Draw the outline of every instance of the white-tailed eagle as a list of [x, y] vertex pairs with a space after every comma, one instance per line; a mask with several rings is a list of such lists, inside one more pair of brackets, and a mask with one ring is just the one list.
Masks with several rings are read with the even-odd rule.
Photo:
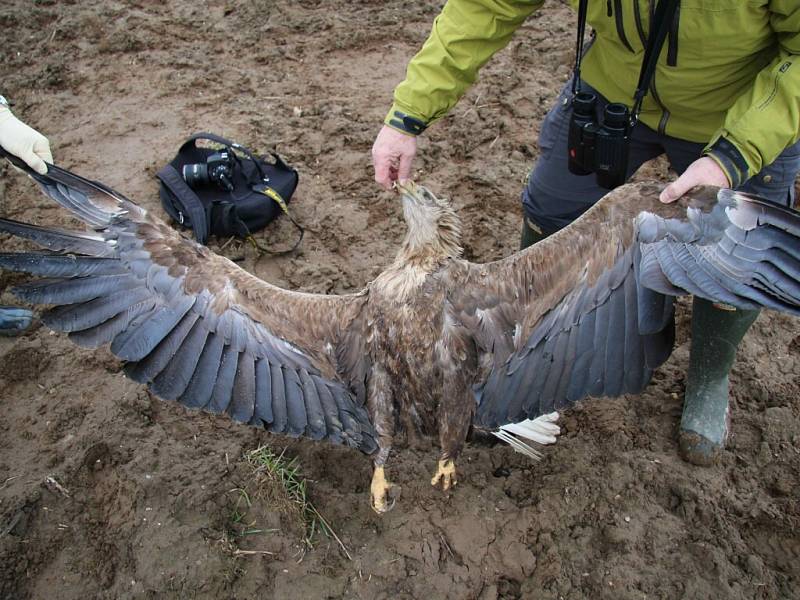
[[0, 267], [42, 277], [13, 290], [24, 301], [55, 306], [44, 314], [43, 321], [81, 346], [97, 347], [108, 342], [133, 380], [146, 384], [155, 395], [277, 433], [347, 444], [373, 457], [372, 506], [380, 513], [388, 508], [389, 484], [383, 471], [395, 435], [400, 429], [439, 438], [442, 457], [432, 483], [455, 484], [455, 461], [471, 427], [499, 432], [521, 450], [528, 448], [517, 435], [545, 443], [558, 431], [550, 415], [581, 399], [640, 392], [673, 349], [673, 297], [692, 294], [745, 309], [763, 307], [800, 315], [800, 215], [735, 191], [702, 189], [672, 205], [658, 203], [658, 184], [628, 184], [613, 191], [570, 226], [531, 248], [487, 265], [462, 260], [459, 220], [448, 202], [411, 183], [402, 189], [402, 203], [408, 231], [394, 262], [359, 293], [336, 296], [293, 292], [267, 283], [184, 236], [115, 191], [54, 166], [43, 176], [5, 155], [38, 182], [43, 191], [90, 226], [86, 232], [49, 229], [2, 219], [0, 230], [39, 243], [47, 252], [0, 253]]

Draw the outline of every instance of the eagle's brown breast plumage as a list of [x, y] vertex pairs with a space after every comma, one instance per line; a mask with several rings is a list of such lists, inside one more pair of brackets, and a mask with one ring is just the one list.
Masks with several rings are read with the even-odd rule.
[[42, 317], [45, 323], [86, 347], [110, 343], [112, 352], [126, 362], [126, 373], [162, 398], [217, 413], [278, 433], [347, 444], [372, 456], [376, 466], [371, 491], [375, 510], [387, 510], [390, 485], [383, 469], [395, 438], [437, 437], [443, 453], [433, 482], [455, 483], [454, 462], [471, 426], [492, 430], [552, 413], [584, 398], [639, 392], [671, 351], [674, 331], [673, 297], [690, 293], [743, 308], [766, 307], [800, 315], [800, 219], [796, 213], [739, 193], [701, 189], [671, 206], [658, 203], [658, 185], [645, 182], [619, 187], [569, 227], [533, 247], [491, 264], [474, 264], [461, 258], [460, 224], [452, 206], [420, 186], [409, 184], [401, 191], [408, 231], [395, 261], [359, 293], [337, 296], [297, 293], [270, 285], [181, 235], [118, 193], [52, 165], [44, 176], [7, 157], [37, 181], [45, 192], [88, 224], [90, 232], [59, 231], [0, 219], [0, 230], [29, 239], [48, 249], [41, 253], [0, 253], [0, 267], [45, 277], [14, 289], [21, 299], [55, 306]]

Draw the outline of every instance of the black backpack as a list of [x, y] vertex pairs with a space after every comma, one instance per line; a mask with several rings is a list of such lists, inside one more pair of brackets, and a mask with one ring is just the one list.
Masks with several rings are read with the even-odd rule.
[[[243, 146], [211, 133], [197, 133], [188, 138], [172, 161], [156, 174], [161, 183], [160, 195], [165, 211], [180, 225], [192, 229], [198, 242], [206, 245], [209, 235], [224, 237], [235, 236], [255, 242], [252, 233], [263, 228], [284, 211], [300, 232], [300, 238], [289, 251], [297, 247], [303, 236], [303, 230], [288, 213], [287, 205], [298, 184], [298, 172], [286, 165], [277, 154], [272, 153], [273, 163], [260, 158]], [[196, 141], [200, 139], [209, 140], [224, 147], [220, 148], [197, 147]], [[187, 166], [187, 176], [194, 185], [190, 187], [183, 175]]]

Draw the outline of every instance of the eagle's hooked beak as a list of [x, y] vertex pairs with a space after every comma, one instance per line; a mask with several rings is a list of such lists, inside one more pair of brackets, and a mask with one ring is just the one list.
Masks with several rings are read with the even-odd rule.
[[394, 186], [401, 194], [403, 199], [411, 201], [416, 205], [421, 206], [436, 206], [436, 199], [424, 186], [416, 184], [413, 180], [408, 180], [402, 183], [396, 181]]
[[395, 181], [393, 187], [401, 193], [401, 195], [406, 195], [410, 196], [415, 199], [417, 199], [418, 190], [417, 192], [418, 185], [414, 181], [410, 180], [403, 181], [405, 182]]
[[407, 180], [403, 182], [397, 181], [394, 182], [394, 188], [401, 194], [401, 201], [404, 205], [409, 202], [411, 206], [420, 206], [420, 200], [418, 190], [418, 186], [411, 180]]

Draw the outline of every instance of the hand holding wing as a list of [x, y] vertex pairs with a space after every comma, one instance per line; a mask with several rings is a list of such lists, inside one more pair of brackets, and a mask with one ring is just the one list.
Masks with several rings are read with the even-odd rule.
[[456, 317], [470, 328], [489, 365], [476, 391], [478, 405], [475, 422], [488, 428], [535, 417], [559, 409], [588, 396], [614, 396], [642, 391], [654, 371], [670, 354], [674, 337], [673, 297], [690, 294], [743, 309], [764, 307], [800, 315], [800, 216], [795, 212], [731, 190], [699, 189], [675, 205], [658, 203], [658, 188], [651, 184], [633, 184], [616, 189], [574, 224], [537, 245], [504, 260], [484, 265], [469, 265], [454, 283], [451, 302]]

